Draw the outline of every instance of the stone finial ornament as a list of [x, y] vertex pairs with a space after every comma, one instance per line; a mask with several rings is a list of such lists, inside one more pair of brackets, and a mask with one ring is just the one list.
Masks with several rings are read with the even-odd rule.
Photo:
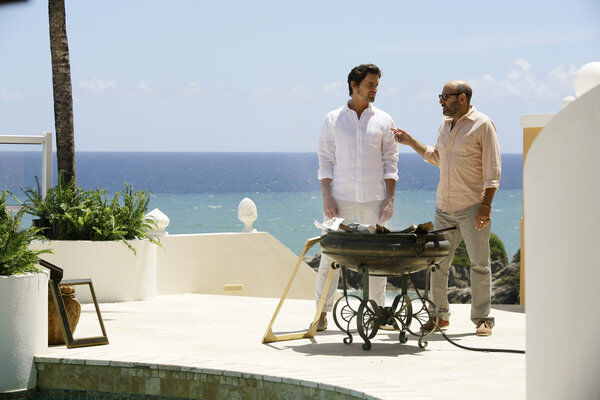
[[168, 235], [165, 228], [170, 224], [170, 219], [161, 211], [157, 208], [152, 210], [152, 211], [145, 215], [146, 218], [154, 220], [156, 223], [156, 227], [149, 231], [149, 236], [156, 237], [162, 237]]
[[254, 202], [249, 198], [245, 198], [241, 200], [238, 206], [238, 218], [245, 226], [242, 232], [256, 232], [256, 229], [252, 229], [252, 224], [257, 220], [258, 216], [257, 208]]
[[565, 96], [567, 97], [563, 98], [561, 105], [561, 109], [563, 109], [567, 107], [570, 104], [576, 100], [576, 98], [572, 96]]
[[600, 62], [592, 62], [584, 65], [577, 73], [574, 82], [574, 87], [576, 96], [579, 97], [583, 95], [584, 93], [597, 86], [600, 85]]

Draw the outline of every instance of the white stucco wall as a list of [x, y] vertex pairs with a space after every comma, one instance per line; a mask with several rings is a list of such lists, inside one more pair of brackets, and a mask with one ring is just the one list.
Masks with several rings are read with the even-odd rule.
[[525, 257], [527, 301], [526, 308], [527, 370], [527, 399], [595, 399], [600, 399], [600, 342], [598, 335], [600, 320], [598, 305], [600, 298], [600, 262], [595, 250], [600, 247], [598, 228], [600, 224], [600, 85], [582, 96], [555, 116], [540, 133], [530, 149], [524, 169], [524, 203]]
[[[145, 300], [153, 298], [157, 292], [157, 267], [156, 246], [145, 240], [133, 240], [128, 242], [137, 250], [137, 256], [126, 246], [120, 242], [64, 241], [43, 241], [33, 242], [29, 247], [34, 249], [51, 248], [54, 254], [41, 254], [41, 258], [62, 268], [64, 272], [63, 279], [78, 279], [91, 277], [98, 301], [103, 302], [111, 302]], [[92, 301], [91, 295], [87, 285], [76, 287], [78, 301], [88, 303]]]
[[[164, 249], [158, 248], [158, 294], [191, 293], [220, 294], [277, 298], [281, 296], [299, 257], [268, 233], [264, 232], [255, 233], [234, 233], [173, 235], [160, 238]], [[288, 296], [289, 298], [314, 299], [316, 273], [303, 261]], [[226, 292], [223, 286], [228, 284], [243, 284], [243, 291]]]
[[36, 387], [36, 371], [33, 362], [33, 355], [42, 355], [47, 351], [48, 331], [47, 303], [48, 289], [48, 278], [46, 274], [29, 274], [16, 276], [0, 276], [0, 393], [10, 391]]

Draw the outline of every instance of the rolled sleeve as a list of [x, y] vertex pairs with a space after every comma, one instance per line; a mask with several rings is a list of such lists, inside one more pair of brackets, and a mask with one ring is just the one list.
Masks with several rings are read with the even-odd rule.
[[498, 189], [501, 176], [501, 159], [499, 146], [497, 137], [496, 128], [491, 120], [486, 122], [485, 127], [482, 131], [481, 139], [482, 153], [482, 162], [484, 182], [484, 189], [493, 188]]
[[327, 179], [333, 179], [333, 171], [335, 163], [335, 139], [330, 119], [326, 117], [323, 123], [319, 140], [318, 153], [319, 166], [318, 175], [318, 180]]
[[382, 157], [383, 165], [384, 179], [392, 179], [396, 181], [399, 179], [398, 172], [399, 149], [391, 130], [394, 126], [393, 122], [392, 122], [388, 131], [383, 133], [382, 144]]
[[427, 162], [439, 167], [440, 158], [437, 149], [431, 146], [427, 145], [425, 151], [423, 155], [424, 160]]

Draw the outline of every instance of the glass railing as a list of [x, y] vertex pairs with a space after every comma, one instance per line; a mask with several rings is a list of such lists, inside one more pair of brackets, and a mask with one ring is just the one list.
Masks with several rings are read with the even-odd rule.
[[[44, 196], [52, 184], [52, 132], [43, 132], [42, 135], [0, 135], [0, 189], [7, 189], [16, 194], [19, 187], [30, 187], [35, 184], [34, 178], [39, 175], [39, 182], [42, 195]], [[35, 161], [37, 154], [28, 150], [32, 146], [41, 146], [41, 174], [39, 166]], [[19, 205], [15, 204], [7, 207], [13, 210], [18, 209]]]

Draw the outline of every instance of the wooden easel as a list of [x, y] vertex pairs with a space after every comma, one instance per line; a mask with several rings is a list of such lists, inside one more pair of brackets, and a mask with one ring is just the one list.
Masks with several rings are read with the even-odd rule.
[[275, 335], [272, 330], [272, 327], [276, 319], [285, 299], [296, 276], [298, 270], [307, 251], [316, 244], [321, 241], [321, 237], [315, 237], [307, 240], [303, 250], [299, 257], [295, 267], [292, 272], [289, 280], [272, 318], [262, 339], [263, 344], [268, 343], [292, 340], [301, 339], [309, 339], [314, 337], [317, 329], [318, 321], [324, 305], [325, 299], [333, 277], [334, 270], [332, 267], [328, 274], [324, 288], [318, 304], [314, 319], [310, 325], [308, 331], [298, 333], [282, 335]]

